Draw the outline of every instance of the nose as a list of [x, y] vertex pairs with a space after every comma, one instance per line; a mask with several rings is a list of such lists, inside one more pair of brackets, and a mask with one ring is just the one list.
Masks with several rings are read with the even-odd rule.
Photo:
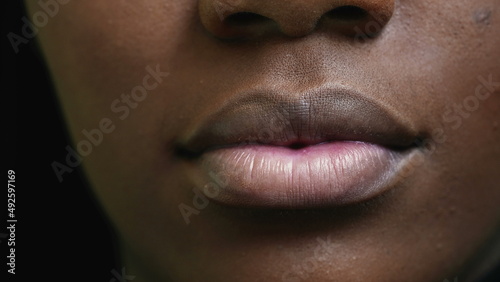
[[265, 35], [280, 33], [290, 37], [301, 37], [310, 34], [320, 26], [350, 36], [362, 33], [373, 36], [380, 32], [390, 19], [394, 10], [394, 0], [272, 0], [200, 0], [198, 6], [201, 21], [207, 31], [216, 37], [228, 39], [258, 37]]

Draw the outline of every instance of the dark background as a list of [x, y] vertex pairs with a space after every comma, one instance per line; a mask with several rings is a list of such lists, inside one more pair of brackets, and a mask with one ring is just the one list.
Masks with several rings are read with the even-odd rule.
[[[112, 231], [86, 183], [80, 169], [65, 175], [64, 182], [60, 184], [51, 167], [51, 162], [64, 160], [66, 155], [64, 147], [70, 143], [46, 69], [36, 45], [36, 39], [31, 39], [28, 44], [22, 44], [17, 55], [6, 36], [11, 31], [21, 36], [22, 18], [25, 13], [22, 1], [18, 0], [3, 1], [2, 18], [2, 46], [1, 101], [4, 112], [4, 148], [4, 179], [7, 180], [7, 169], [14, 169], [16, 176], [16, 217], [18, 221], [16, 225], [16, 275], [8, 275], [6, 262], [8, 254], [7, 239], [0, 237], [0, 281], [111, 281], [114, 277], [110, 270], [122, 268], [115, 261], [113, 237]], [[0, 192], [1, 203], [0, 234], [6, 234], [7, 200], [7, 188]]]

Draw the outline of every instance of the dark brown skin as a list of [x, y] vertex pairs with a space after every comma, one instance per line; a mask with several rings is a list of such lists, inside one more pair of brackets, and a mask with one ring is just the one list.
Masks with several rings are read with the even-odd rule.
[[[459, 276], [459, 281], [473, 280], [498, 261], [500, 240], [497, 234], [500, 220], [500, 1], [496, 0], [403, 0], [397, 1], [373, 0], [296, 0], [282, 1], [252, 0], [193, 1], [189, 0], [105, 1], [69, 1], [41, 30], [38, 38], [54, 80], [74, 143], [87, 139], [81, 131], [97, 128], [102, 118], [110, 118], [116, 128], [84, 159], [84, 168], [96, 194], [119, 233], [126, 272], [139, 281], [441, 281]], [[354, 87], [395, 109], [413, 124], [430, 149], [420, 148], [423, 158], [392, 190], [365, 203], [316, 211], [253, 211], [210, 204], [186, 223], [179, 210], [180, 203], [192, 205], [194, 181], [185, 173], [187, 161], [176, 154], [174, 146], [186, 128], [198, 125], [224, 101], [244, 89], [270, 85], [293, 92], [317, 85], [320, 80]], [[122, 120], [110, 107], [113, 101], [142, 83], [148, 65], [154, 68], [159, 64], [160, 71], [170, 73]], [[480, 82], [478, 77], [495, 82], [479, 91], [485, 98], [474, 108], [473, 97]], [[346, 5], [354, 5], [368, 14], [351, 13], [347, 10], [331, 10]], [[241, 18], [235, 13], [248, 12], [269, 18]], [[35, 1], [29, 1], [29, 15], [40, 9]], [[465, 104], [471, 111], [453, 107]], [[355, 30], [372, 33], [369, 38]]]

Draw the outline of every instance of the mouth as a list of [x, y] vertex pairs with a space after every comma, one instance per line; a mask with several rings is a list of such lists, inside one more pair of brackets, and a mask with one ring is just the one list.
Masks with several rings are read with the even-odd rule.
[[394, 109], [353, 90], [342, 88], [321, 88], [294, 95], [280, 95], [276, 93], [248, 92], [231, 99], [200, 122], [187, 129], [186, 134], [179, 139], [177, 149], [178, 156], [186, 161], [188, 176], [205, 195], [221, 205], [254, 208], [302, 209], [340, 206], [366, 201], [379, 195], [393, 187], [397, 181], [398, 174], [416, 153], [420, 138], [416, 129], [403, 115]]

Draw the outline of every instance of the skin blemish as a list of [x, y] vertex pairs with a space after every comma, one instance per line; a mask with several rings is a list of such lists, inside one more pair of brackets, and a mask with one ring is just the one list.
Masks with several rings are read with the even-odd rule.
[[489, 25], [492, 12], [491, 9], [487, 8], [483, 8], [478, 10], [477, 10], [473, 16], [474, 22], [479, 25]]

